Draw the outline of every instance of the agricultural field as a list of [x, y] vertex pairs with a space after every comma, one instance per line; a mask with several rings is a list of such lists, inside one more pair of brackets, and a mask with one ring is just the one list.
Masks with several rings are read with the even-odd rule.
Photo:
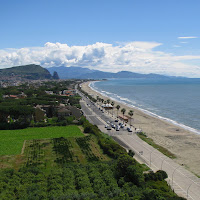
[[26, 132], [20, 135], [24, 138], [23, 153], [19, 155], [5, 156], [0, 157], [0, 199], [6, 200], [15, 199], [33, 200], [37, 199], [78, 200], [88, 200], [92, 199], [99, 200], [173, 200], [186, 200], [177, 196], [171, 189], [165, 180], [168, 175], [162, 170], [155, 173], [146, 171], [145, 167], [138, 163], [120, 146], [111, 138], [102, 133], [97, 127], [90, 124], [86, 121], [83, 126], [85, 134], [76, 126], [69, 127], [69, 135], [63, 132], [64, 136], [62, 134], [63, 129], [68, 127], [51, 127], [54, 128], [61, 128], [58, 134], [40, 132], [40, 134], [28, 137]]
[[103, 152], [96, 141], [95, 136], [90, 135], [83, 137], [73, 137], [65, 138], [63, 137], [50, 139], [40, 140], [30, 140], [26, 142], [24, 153], [24, 162], [23, 166], [36, 166], [41, 168], [46, 171], [47, 171], [53, 167], [63, 167], [72, 163], [76, 163], [85, 164], [91, 161], [107, 161], [112, 160], [105, 154]]
[[97, 139], [94, 135], [89, 135], [82, 137], [63, 137], [48, 139], [41, 139], [25, 140], [23, 148], [23, 154], [19, 155], [4, 156], [0, 156], [0, 168], [13, 168], [18, 169], [24, 166], [36, 166], [41, 168], [45, 171], [49, 171], [53, 167], [62, 167], [66, 165], [66, 163], [76, 163], [85, 164], [91, 161], [109, 161], [110, 157], [103, 153], [103, 151], [98, 144]]
[[15, 130], [1, 130], [0, 133], [0, 142], [1, 140], [0, 147], [0, 155], [17, 155], [21, 153], [24, 141], [26, 140], [41, 139], [49, 138], [68, 137], [76, 137], [83, 136], [83, 134], [79, 128], [80, 127], [72, 125], [70, 126], [64, 126], [46, 127], [34, 128], [30, 128]]

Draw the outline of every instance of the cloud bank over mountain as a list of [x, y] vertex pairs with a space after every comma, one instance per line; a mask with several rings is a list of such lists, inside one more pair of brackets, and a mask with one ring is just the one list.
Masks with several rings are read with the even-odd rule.
[[48, 42], [42, 47], [34, 47], [15, 49], [8, 49], [0, 50], [0, 68], [5, 68], [20, 65], [31, 64], [29, 63], [39, 64], [44, 67], [66, 66], [67, 67], [72, 66], [87, 67], [91, 69], [96, 69], [109, 72], [116, 72], [124, 70], [141, 73], [153, 73], [177, 76], [200, 77], [200, 66], [185, 63], [189, 60], [193, 60], [200, 59], [200, 55], [195, 56], [187, 55], [178, 56], [160, 51], [159, 51], [154, 48], [161, 46], [161, 43], [153, 42], [148, 42], [134, 41], [136, 42], [119, 43], [115, 45], [106, 43], [100, 43], [98, 42], [94, 44], [85, 46], [69, 46], [66, 44]]

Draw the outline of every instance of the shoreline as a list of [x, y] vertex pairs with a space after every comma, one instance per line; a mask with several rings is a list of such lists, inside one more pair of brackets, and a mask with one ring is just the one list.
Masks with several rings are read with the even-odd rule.
[[[200, 161], [199, 157], [200, 147], [200, 135], [184, 128], [179, 125], [155, 116], [149, 114], [138, 108], [131, 105], [128, 105], [115, 99], [111, 98], [107, 96], [103, 95], [89, 86], [93, 82], [91, 81], [82, 84], [82, 89], [88, 93], [93, 95], [94, 97], [98, 96], [104, 99], [112, 99], [115, 103], [114, 108], [117, 104], [120, 105], [120, 109], [125, 108], [127, 114], [130, 110], [134, 110], [133, 121], [133, 125], [137, 128], [141, 128], [145, 132], [148, 137], [152, 139], [155, 143], [164, 147], [168, 149], [171, 153], [175, 154], [177, 158], [174, 159], [177, 163], [182, 164], [188, 169], [194, 173], [200, 176], [200, 167], [199, 169]], [[115, 108], [114, 114], [116, 114], [116, 110]]]
[[88, 86], [90, 89], [95, 91], [95, 92], [100, 94], [106, 98], [108, 98], [112, 100], [113, 101], [120, 103], [124, 105], [142, 112], [148, 115], [156, 118], [167, 122], [172, 124], [176, 126], [184, 129], [188, 131], [190, 131], [196, 134], [199, 134], [200, 136], [200, 130], [198, 130], [189, 126], [182, 124], [176, 121], [166, 117], [161, 116], [145, 109], [141, 108], [138, 107], [127, 103], [122, 100], [119, 100], [112, 97], [110, 97], [107, 95], [98, 91], [91, 86], [91, 84], [95, 82], [100, 82], [98, 81], [90, 81], [88, 84]]

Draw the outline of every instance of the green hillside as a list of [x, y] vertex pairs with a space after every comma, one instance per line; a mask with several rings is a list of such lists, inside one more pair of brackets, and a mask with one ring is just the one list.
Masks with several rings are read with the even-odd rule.
[[51, 79], [52, 77], [48, 70], [40, 66], [41, 65], [29, 64], [31, 65], [26, 65], [13, 67], [9, 68], [3, 69], [0, 70], [0, 77], [7, 77], [12, 76], [12, 77], [16, 76], [17, 77], [21, 77], [27, 79], [35, 80], [42, 79]]

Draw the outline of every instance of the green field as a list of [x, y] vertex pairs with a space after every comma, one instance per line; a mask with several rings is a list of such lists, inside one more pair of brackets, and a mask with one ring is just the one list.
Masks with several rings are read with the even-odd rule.
[[15, 155], [20, 154], [23, 146], [24, 140], [41, 139], [49, 138], [68, 137], [74, 137], [83, 136], [83, 134], [80, 129], [76, 126], [70, 125], [72, 126], [63, 126], [49, 127], [31, 128], [16, 130], [1, 130], [0, 133], [0, 155]]

